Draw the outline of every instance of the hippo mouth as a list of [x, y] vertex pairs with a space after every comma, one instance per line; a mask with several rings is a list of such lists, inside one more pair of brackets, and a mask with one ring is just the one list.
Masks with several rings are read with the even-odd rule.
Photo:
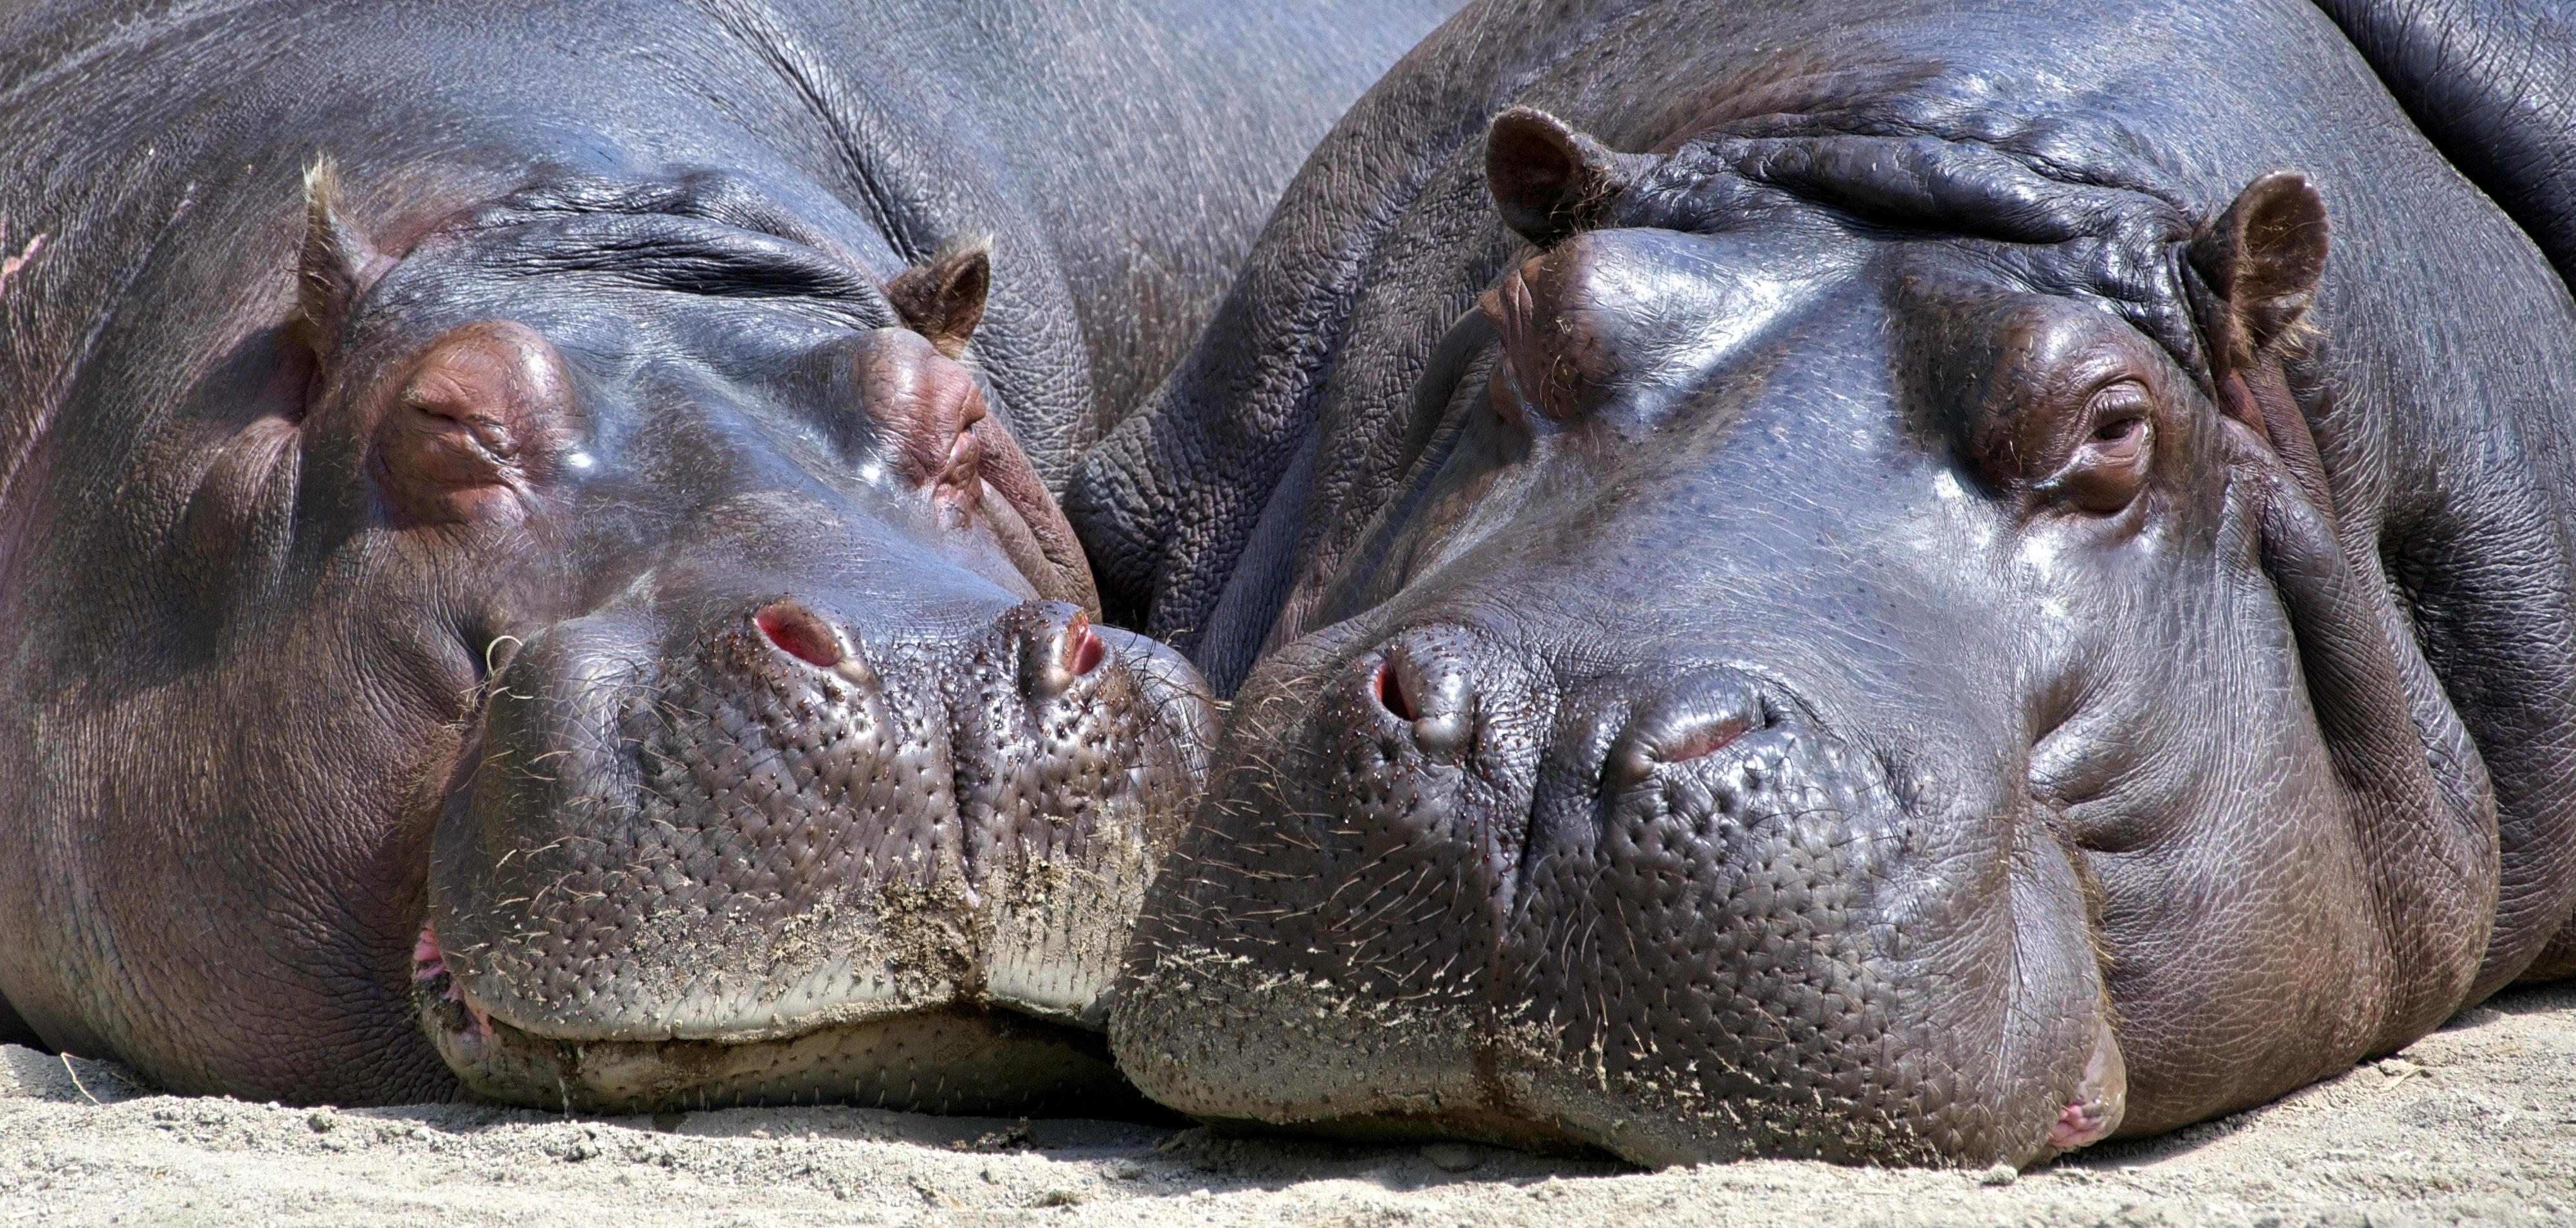
[[727, 616], [695, 641], [654, 645], [635, 620], [594, 616], [533, 636], [489, 687], [478, 767], [449, 803], [433, 846], [427, 910], [411, 959], [411, 997], [427, 1036], [469, 1091], [494, 1100], [569, 1111], [640, 1112], [756, 1104], [840, 1102], [919, 1111], [1001, 1114], [1150, 1111], [1111, 1064], [1102, 1030], [1119, 958], [1161, 855], [1201, 779], [1211, 711], [1195, 672], [1162, 646], [1102, 627], [1061, 603], [1023, 603], [966, 636], [856, 648], [849, 621], [775, 598]]
[[577, 1040], [546, 1036], [494, 1017], [448, 972], [433, 929], [424, 927], [413, 953], [413, 1003], [437, 1050], [473, 1093], [493, 1100], [592, 1113], [625, 1113], [804, 1103], [839, 1103], [951, 1113], [1076, 1113], [1086, 1116], [1139, 1116], [1155, 1111], [1115, 1070], [1098, 1030], [986, 1005], [968, 1003], [772, 1028], [771, 1033], [734, 1039]]

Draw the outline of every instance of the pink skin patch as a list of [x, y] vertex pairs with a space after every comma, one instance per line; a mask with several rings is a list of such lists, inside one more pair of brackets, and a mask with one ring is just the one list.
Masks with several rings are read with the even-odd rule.
[[463, 1008], [474, 1021], [474, 1030], [479, 1036], [490, 1037], [494, 1032], [488, 1013], [470, 1000], [444, 966], [443, 953], [436, 940], [433, 928], [426, 924], [416, 940], [413, 956], [414, 966], [413, 976], [416, 983], [432, 982], [441, 977], [448, 977], [448, 983], [441, 996]]
[[2073, 1101], [2064, 1106], [2050, 1130], [2048, 1147], [2060, 1152], [2086, 1147], [2107, 1137], [2117, 1129], [2125, 1111], [2125, 1065], [2115, 1036], [2107, 1023], [2100, 1024], [2096, 1042]]
[[1739, 718], [1732, 718], [1698, 728], [1662, 757], [1668, 762], [1684, 762], [1713, 754], [1730, 745], [1751, 729], [1750, 721]]
[[2071, 1150], [2087, 1146], [2107, 1136], [2116, 1126], [2116, 1119], [2107, 1115], [2103, 1106], [2098, 1104], [2074, 1103], [2066, 1106], [2051, 1127], [2049, 1145], [2060, 1150]]

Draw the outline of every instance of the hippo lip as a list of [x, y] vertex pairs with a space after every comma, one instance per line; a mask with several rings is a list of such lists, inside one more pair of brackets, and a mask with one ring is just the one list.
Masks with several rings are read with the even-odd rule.
[[486, 1037], [495, 1034], [491, 1014], [472, 1000], [456, 977], [449, 972], [432, 926], [424, 924], [416, 941], [412, 956], [413, 965], [412, 978], [417, 992], [433, 997], [436, 1001], [451, 1004], [467, 1017], [471, 1031]]
[[2125, 1112], [2125, 1064], [2115, 1033], [2107, 1019], [2098, 1022], [2095, 1043], [2075, 1092], [2051, 1126], [2047, 1142], [2047, 1154], [2057, 1154], [2085, 1147], [2109, 1137], [2119, 1127]]
[[940, 1112], [1103, 1115], [1148, 1118], [1160, 1113], [1118, 1074], [1097, 1031], [989, 1008], [949, 1004], [869, 1019], [818, 1021], [773, 1036], [744, 1040], [563, 1040], [515, 1025], [484, 1010], [448, 970], [433, 929], [424, 926], [413, 955], [413, 1001], [446, 1059], [476, 1094], [573, 1112], [629, 1113], [747, 1104], [848, 1102]]

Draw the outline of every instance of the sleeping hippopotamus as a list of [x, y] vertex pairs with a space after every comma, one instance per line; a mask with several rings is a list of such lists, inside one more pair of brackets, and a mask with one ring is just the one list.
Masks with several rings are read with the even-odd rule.
[[1207, 718], [1203, 685], [1173, 652], [1096, 624], [1091, 579], [1048, 486], [1168, 368], [1217, 299], [1277, 191], [1340, 108], [1437, 19], [1438, 4], [1330, 0], [1278, 12], [1184, 3], [822, 3], [650, 0], [574, 5], [178, 6], [121, 2], [22, 6], [0, 21], [0, 317], [0, 773], [0, 1035], [123, 1060], [168, 1088], [297, 1101], [379, 1102], [474, 1092], [546, 1106], [636, 1109], [825, 1097], [942, 1110], [1115, 1105], [1100, 1007], [1147, 873], [1196, 787]]
[[1153, 401], [1088, 456], [1066, 499], [1111, 609], [1186, 647], [1232, 705], [1204, 805], [1151, 889], [1111, 1011], [1115, 1055], [1144, 1092], [1187, 1113], [1330, 1132], [1599, 1147], [1644, 1164], [1780, 1153], [1856, 1162], [2027, 1163], [2117, 1134], [2149, 1134], [2256, 1102], [2406, 1043], [2501, 985], [2576, 968], [2561, 932], [2576, 901], [2576, 308], [2546, 253], [2571, 249], [2566, 194], [2529, 177], [2568, 164], [2566, 40], [2525, 49], [2430, 5], [1842, 0], [1796, 5], [1488, 0], [1462, 11], [1353, 108], [1293, 184], [1208, 333]]

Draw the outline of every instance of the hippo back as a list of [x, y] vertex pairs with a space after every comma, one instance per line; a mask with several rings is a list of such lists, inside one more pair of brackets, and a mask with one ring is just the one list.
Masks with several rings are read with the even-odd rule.
[[2563, 7], [2506, 0], [2320, 0], [2320, 7], [2338, 23], [2426, 136], [2528, 232], [2565, 276], [2576, 276], [2576, 26]]

